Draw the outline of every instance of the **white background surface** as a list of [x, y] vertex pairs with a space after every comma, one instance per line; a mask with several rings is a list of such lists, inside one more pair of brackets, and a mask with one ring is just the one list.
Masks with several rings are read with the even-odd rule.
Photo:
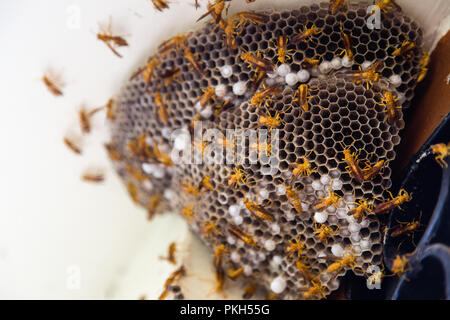
[[[106, 140], [105, 129], [100, 119], [95, 125], [93, 134], [85, 142], [85, 156], [77, 157], [66, 149], [62, 142], [63, 135], [76, 126], [76, 109], [83, 104], [89, 107], [101, 106], [116, 92], [136, 67], [149, 56], [160, 41], [190, 28], [201, 13], [192, 6], [194, 0], [178, 0], [168, 12], [156, 13], [149, 0], [30, 0], [10, 1], [0, 0], [0, 40], [1, 48], [0, 71], [1, 113], [0, 122], [0, 298], [108, 298], [115, 297], [133, 299], [144, 293], [150, 298], [158, 297], [165, 276], [172, 270], [163, 262], [155, 261], [157, 256], [164, 253], [169, 241], [184, 238], [195, 252], [196, 269], [206, 273], [191, 279], [210, 276], [209, 255], [189, 234], [184, 223], [172, 215], [161, 217], [149, 224], [145, 218], [145, 212], [132, 204], [119, 180], [111, 170], [100, 143]], [[406, 9], [427, 26], [427, 30], [434, 30], [444, 11], [438, 4], [449, 6], [450, 0], [433, 1], [436, 7], [430, 7], [430, 1], [399, 1]], [[130, 47], [118, 49], [124, 57], [120, 60], [95, 38], [98, 22], [106, 23], [111, 15], [115, 32], [126, 35]], [[63, 98], [55, 98], [42, 85], [40, 78], [49, 66], [62, 72], [66, 85]], [[79, 178], [81, 171], [91, 165], [99, 165], [107, 168], [107, 183], [98, 186], [82, 183]], [[250, 8], [264, 7], [291, 8], [308, 1], [257, 0]], [[80, 289], [72, 290], [66, 285], [73, 275], [73, 267], [80, 269]], [[243, 0], [235, 0], [232, 11], [248, 7]], [[79, 9], [79, 29], [73, 15]], [[205, 297], [200, 292], [191, 292], [191, 297]]]

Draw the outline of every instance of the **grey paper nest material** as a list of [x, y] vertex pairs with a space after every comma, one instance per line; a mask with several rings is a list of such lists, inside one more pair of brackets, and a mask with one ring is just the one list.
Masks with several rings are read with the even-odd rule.
[[[404, 109], [409, 106], [420, 70], [422, 34], [418, 26], [398, 10], [381, 13], [381, 29], [368, 30], [366, 23], [366, 3], [355, 4], [332, 15], [328, 11], [328, 3], [305, 6], [293, 11], [265, 12], [269, 18], [266, 23], [256, 25], [249, 23], [236, 38], [238, 49], [232, 50], [225, 45], [223, 32], [209, 24], [202, 29], [188, 35], [187, 44], [192, 53], [197, 53], [205, 71], [202, 77], [193, 70], [180, 51], [174, 50], [160, 59], [156, 74], [160, 75], [178, 66], [182, 72], [180, 78], [166, 86], [160, 77], [155, 77], [148, 88], [140, 76], [132, 80], [122, 90], [111, 132], [112, 143], [125, 160], [114, 164], [128, 186], [136, 186], [135, 195], [138, 202], [147, 207], [153, 195], [164, 194], [167, 205], [176, 210], [192, 206], [195, 215], [189, 221], [191, 227], [211, 249], [225, 243], [228, 252], [224, 257], [224, 266], [231, 269], [245, 268], [241, 280], [247, 283], [255, 282], [269, 292], [287, 286], [277, 297], [284, 299], [302, 298], [313, 283], [297, 270], [296, 259], [287, 256], [286, 248], [299, 238], [305, 246], [302, 261], [310, 267], [309, 274], [323, 283], [325, 296], [338, 288], [340, 278], [351, 266], [340, 268], [338, 274], [327, 272], [327, 268], [336, 261], [319, 259], [351, 252], [356, 256], [356, 273], [363, 274], [370, 265], [379, 265], [382, 260], [382, 230], [376, 216], [366, 217], [360, 224], [347, 214], [356, 201], [387, 197], [385, 190], [391, 186], [389, 166], [372, 180], [360, 183], [346, 172], [343, 151], [347, 146], [359, 151], [360, 164], [394, 160], [394, 147], [400, 142], [399, 131], [404, 125], [402, 118], [398, 126], [389, 125], [386, 120], [385, 106], [379, 105], [386, 89], [402, 99]], [[231, 106], [217, 117], [211, 116], [202, 122], [203, 128], [232, 129], [258, 128], [258, 119], [269, 111], [273, 117], [278, 110], [283, 123], [279, 128], [278, 172], [270, 175], [263, 174], [261, 164], [251, 164], [252, 152], [246, 153], [239, 164], [176, 164], [169, 167], [151, 164], [130, 154], [126, 147], [145, 133], [149, 145], [157, 144], [162, 153], [170, 154], [175, 146], [170, 134], [175, 130], [188, 128], [197, 113], [196, 104], [206, 88], [225, 85], [226, 94], [216, 98], [216, 105], [230, 98]], [[342, 67], [325, 75], [313, 70], [307, 84], [311, 88], [308, 112], [291, 101], [299, 82], [293, 87], [276, 78], [267, 81], [282, 82], [282, 92], [273, 97], [270, 108], [251, 105], [249, 101], [253, 93], [248, 92], [240, 96], [233, 95], [233, 85], [240, 81], [248, 83], [254, 76], [254, 69], [248, 67], [239, 57], [242, 52], [262, 52], [265, 58], [277, 63], [276, 51], [272, 49], [279, 35], [291, 37], [301, 29], [314, 25], [323, 31], [309, 40], [296, 45], [289, 42], [288, 49], [293, 49], [292, 58], [287, 63], [294, 74], [300, 71], [305, 58], [318, 58], [328, 62], [339, 56], [344, 48], [340, 29], [341, 21], [345, 33], [350, 34], [355, 56], [353, 70], [367, 62], [383, 59], [382, 78], [370, 87], [349, 81], [344, 75], [351, 70]], [[305, 155], [316, 170], [309, 177], [297, 179], [294, 184], [304, 211], [300, 216], [287, 197], [285, 186], [290, 185], [293, 164], [302, 163]], [[258, 201], [268, 198], [263, 207], [272, 214], [272, 220], [264, 220], [248, 212], [242, 202], [243, 198]], [[197, 185], [208, 175], [215, 190], [202, 190], [199, 197], [182, 192], [182, 181]], [[320, 212], [313, 207], [315, 202], [328, 195], [330, 188], [343, 200]], [[153, 92], [160, 92], [165, 98], [169, 116], [166, 124], [158, 117]], [[248, 176], [248, 185], [241, 184], [236, 188], [229, 186], [230, 173], [234, 168], [243, 169]], [[392, 52], [402, 44], [405, 36], [416, 45], [409, 56], [392, 57]], [[336, 234], [327, 241], [320, 240], [317, 233], [318, 221], [332, 228]], [[257, 242], [253, 246], [243, 242], [230, 232], [229, 226], [236, 226]], [[217, 230], [211, 233], [203, 232], [207, 222], [216, 224]], [[225, 66], [230, 66], [234, 74], [225, 78], [220, 70]], [[394, 88], [388, 79], [394, 74], [402, 79]], [[235, 144], [251, 149], [248, 139], [240, 139]], [[138, 170], [139, 176], [129, 174]]]

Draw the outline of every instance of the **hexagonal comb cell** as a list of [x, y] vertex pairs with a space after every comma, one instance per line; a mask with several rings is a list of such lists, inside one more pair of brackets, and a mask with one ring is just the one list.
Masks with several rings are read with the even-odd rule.
[[[355, 208], [365, 202], [378, 201], [387, 195], [385, 190], [391, 186], [389, 162], [395, 158], [394, 147], [400, 142], [399, 131], [404, 125], [400, 103], [405, 109], [409, 106], [420, 68], [422, 32], [412, 20], [396, 8], [382, 14], [382, 29], [369, 29], [367, 25], [367, 3], [362, 2], [338, 11], [333, 15], [328, 12], [328, 3], [315, 4], [292, 11], [271, 11], [261, 12], [266, 18], [264, 23], [246, 23], [235, 37], [237, 49], [228, 48], [223, 31], [208, 23], [203, 29], [187, 34], [184, 51], [176, 47], [163, 54], [159, 52], [147, 61], [158, 61], [152, 80], [148, 83], [140, 76], [135, 77], [123, 88], [116, 109], [117, 116], [111, 127], [111, 143], [122, 157], [115, 165], [134, 200], [151, 210], [168, 207], [181, 212], [187, 219], [193, 231], [212, 249], [222, 244], [227, 248], [222, 262], [227, 269], [243, 269], [241, 280], [246, 283], [257, 283], [262, 288], [282, 299], [321, 298], [339, 287], [339, 279], [350, 269], [361, 276], [369, 266], [381, 263], [382, 228], [376, 216], [355, 217]], [[216, 129], [225, 134], [225, 130], [268, 129], [267, 118], [276, 119], [268, 133], [269, 139], [256, 146], [249, 136], [223, 137], [213, 143], [191, 138], [193, 120], [202, 120], [202, 134], [207, 129]], [[247, 52], [258, 53], [276, 67], [256, 88], [252, 88], [257, 72], [240, 58]], [[277, 135], [276, 171], [267, 175], [262, 164], [254, 161], [260, 153], [267, 151], [276, 131]], [[360, 168], [365, 175], [377, 162], [385, 165], [371, 177], [361, 180], [353, 173], [346, 158], [349, 154], [358, 159]], [[171, 163], [167, 158], [187, 147], [197, 151], [196, 161]], [[285, 64], [279, 64], [276, 44], [280, 36], [286, 36], [288, 55]], [[252, 104], [255, 93], [272, 86], [278, 88], [266, 103]], [[239, 160], [224, 151], [210, 151], [214, 143], [241, 151]], [[291, 40], [300, 32], [317, 26], [319, 31], [297, 43]], [[416, 44], [405, 55], [392, 54], [407, 40]], [[306, 105], [297, 102], [299, 84], [307, 85]], [[349, 36], [354, 60], [346, 58], [343, 33]], [[223, 160], [220, 164], [201, 161], [205, 152]], [[394, 122], [386, 107], [389, 91], [393, 96]], [[201, 73], [186, 56], [188, 49], [201, 68]], [[310, 163], [309, 170], [294, 172], [299, 164]], [[200, 104], [205, 92], [214, 93], [209, 101]], [[376, 73], [377, 77], [365, 81], [370, 70]], [[308, 59], [319, 59], [318, 65], [308, 64]], [[176, 72], [177, 76], [167, 82], [167, 75]]]

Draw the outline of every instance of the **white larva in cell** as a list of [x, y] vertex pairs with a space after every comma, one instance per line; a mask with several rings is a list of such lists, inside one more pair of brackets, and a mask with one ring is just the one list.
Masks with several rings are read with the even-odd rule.
[[280, 265], [282, 261], [282, 260], [281, 256], [277, 255], [275, 255], [274, 257], [273, 255], [273, 260], [272, 260], [275, 265]]
[[392, 86], [397, 87], [401, 85], [402, 81], [401, 77], [398, 75], [395, 74], [389, 77], [389, 82], [390, 82]]
[[153, 185], [151, 181], [149, 180], [145, 180], [143, 183], [144, 188], [148, 190], [151, 190], [153, 187]]
[[361, 239], [360, 244], [361, 249], [369, 249], [370, 247], [370, 242], [367, 240], [362, 240]]
[[275, 250], [275, 244], [273, 240], [267, 240], [264, 245], [265, 249], [269, 251], [271, 251]]
[[406, 100], [406, 98], [404, 94], [400, 93], [397, 94], [398, 104], [402, 105]]
[[370, 61], [366, 61], [368, 60], [364, 61], [361, 65], [362, 70], [364, 71], [368, 69], [372, 64], [372, 62]]
[[315, 67], [311, 69], [310, 72], [311, 76], [316, 77], [318, 77], [320, 75], [320, 71], [318, 67]]
[[282, 65], [278, 66], [276, 70], [279, 76], [284, 78], [289, 72], [290, 74], [291, 69], [289, 65], [285, 64], [280, 64]]
[[325, 210], [329, 213], [335, 213], [337, 209], [333, 206], [330, 206]]
[[164, 189], [164, 198], [168, 200], [173, 200], [175, 196], [175, 192], [174, 191], [170, 189], [166, 189], [165, 191]]
[[276, 193], [278, 195], [284, 195], [286, 194], [286, 190], [285, 186], [281, 185], [280, 184], [277, 188]]
[[270, 78], [265, 81], [265, 82], [267, 86], [271, 86], [275, 84], [276, 83], [276, 79], [274, 79]]
[[153, 172], [153, 176], [157, 179], [162, 179], [165, 175], [165, 169], [162, 167], [156, 167]]
[[169, 139], [170, 139], [172, 131], [167, 127], [165, 127], [161, 130], [161, 134], [164, 138]]
[[291, 212], [287, 212], [289, 213], [286, 213], [286, 220], [289, 221], [293, 221], [295, 219], [295, 215]]
[[339, 180], [334, 180], [333, 179], [332, 184], [331, 186], [333, 190], [341, 190], [343, 185], [343, 183]]
[[323, 190], [323, 185], [319, 182], [321, 181], [315, 180], [311, 185], [313, 189], [317, 191], [318, 190]]
[[344, 196], [344, 200], [348, 203], [350, 203], [354, 202], [354, 199], [352, 194], [348, 194]]
[[337, 57], [334, 57], [331, 61], [330, 63], [333, 69], [337, 70], [341, 68], [342, 68], [342, 62], [341, 58]]
[[361, 228], [360, 224], [356, 223], [351, 223], [348, 227], [348, 228], [351, 233], [356, 233], [360, 231], [361, 229]]
[[211, 117], [213, 113], [211, 106], [209, 106], [205, 108], [200, 112], [201, 117], [204, 117], [202, 118], [207, 119]]
[[360, 234], [352, 234], [350, 238], [353, 243], [356, 243], [360, 242], [361, 238], [359, 235]]
[[309, 209], [309, 205], [307, 203], [301, 202], [302, 209], [303, 211], [307, 211]]
[[349, 59], [349, 58], [346, 54], [342, 60], [342, 66], [346, 68], [350, 68], [353, 65], [354, 61]]
[[343, 257], [345, 252], [341, 245], [337, 244], [333, 244], [331, 248], [331, 251], [334, 256], [339, 257]]
[[304, 70], [300, 70], [297, 74], [297, 78], [299, 82], [304, 83], [308, 81], [310, 77], [310, 73], [306, 70], [302, 69]]
[[340, 177], [340, 172], [337, 170], [331, 170], [329, 173], [330, 177], [334, 179], [336, 179]]
[[270, 285], [271, 290], [275, 293], [278, 294], [282, 293], [286, 288], [286, 282], [283, 278], [279, 277], [275, 277], [277, 278], [273, 279]]
[[240, 262], [240, 256], [235, 250], [231, 255], [230, 257], [232, 261], [236, 263]]
[[275, 78], [275, 83], [283, 84], [285, 81], [285, 77], [279, 77]]
[[247, 87], [246, 82], [242, 81], [238, 81], [240, 82], [236, 82], [233, 86], [233, 93], [236, 95], [240, 96], [245, 94], [247, 89]]
[[236, 239], [230, 236], [228, 236], [227, 239], [228, 244], [233, 245], [236, 243]]
[[288, 73], [285, 77], [285, 81], [287, 85], [292, 86], [294, 86], [298, 81], [298, 79], [297, 74], [293, 73]]
[[227, 93], [226, 86], [222, 84], [220, 84], [215, 87], [215, 92], [216, 96], [220, 97], [224, 97], [226, 94]]
[[344, 219], [348, 216], [347, 215], [348, 210], [343, 208], [338, 208], [336, 211], [336, 216], [340, 219]]
[[244, 271], [243, 271], [246, 276], [250, 276], [252, 273], [253, 272], [251, 267], [247, 265], [244, 266]]
[[267, 74], [268, 78], [273, 79], [277, 77], [278, 77], [278, 73], [276, 72], [268, 72]]
[[147, 163], [143, 163], [142, 166], [142, 170], [147, 174], [152, 175], [155, 169], [155, 166], [152, 164]]
[[200, 112], [202, 109], [203, 108], [199, 101], [194, 105], [195, 110], [198, 112]]
[[354, 245], [352, 248], [352, 250], [355, 256], [361, 256], [362, 251], [359, 245]]
[[238, 215], [240, 211], [240, 207], [236, 205], [231, 205], [228, 210], [230, 215], [232, 216], [236, 216]]
[[316, 212], [314, 215], [314, 220], [318, 223], [325, 223], [327, 221], [328, 217], [328, 213], [324, 211], [322, 212]]
[[263, 199], [267, 199], [269, 196], [269, 192], [265, 189], [261, 189], [259, 192], [260, 197]]
[[266, 258], [266, 256], [263, 252], [259, 252], [257, 256], [257, 259], [260, 261], [264, 261]]
[[369, 223], [369, 220], [367, 219], [363, 219], [365, 220], [362, 220], [360, 224], [362, 228], [364, 228], [368, 227]]
[[313, 195], [309, 195], [311, 196], [308, 196], [306, 200], [308, 201], [306, 202], [312, 203], [316, 201], [316, 197]]
[[319, 69], [322, 74], [327, 74], [332, 70], [332, 66], [331, 66], [330, 62], [326, 61], [324, 61], [319, 65]]
[[307, 184], [311, 184], [313, 182], [312, 178], [308, 177], [304, 177], [303, 180], [304, 183]]
[[174, 142], [174, 148], [177, 150], [181, 150], [185, 149], [188, 143], [188, 140], [189, 138], [187, 134], [183, 133], [176, 136]]
[[322, 175], [320, 178], [320, 182], [324, 185], [328, 185], [330, 181], [330, 177], [327, 175]]
[[315, 192], [316, 196], [320, 198], [324, 198], [326, 194], [323, 190], [319, 190]]
[[242, 224], [243, 220], [244, 219], [240, 216], [234, 216], [233, 218], [233, 222], [237, 225], [238, 225]]
[[224, 66], [220, 68], [220, 72], [222, 76], [222, 77], [226, 78], [229, 78], [233, 73], [232, 67], [228, 65], [224, 65]]
[[311, 186], [306, 186], [305, 191], [306, 193], [310, 194], [314, 192], [314, 188]]
[[280, 233], [280, 226], [277, 224], [272, 224], [271, 227], [272, 231], [276, 234]]

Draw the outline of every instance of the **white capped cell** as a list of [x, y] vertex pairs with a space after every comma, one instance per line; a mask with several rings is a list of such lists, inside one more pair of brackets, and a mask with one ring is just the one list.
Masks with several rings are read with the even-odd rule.
[[322, 175], [320, 178], [320, 182], [324, 185], [328, 185], [330, 182], [330, 177], [327, 175]]
[[319, 67], [319, 71], [323, 74], [328, 74], [332, 69], [332, 65], [327, 61], [322, 61], [324, 62], [320, 63]]
[[150, 190], [153, 188], [153, 185], [151, 181], [147, 179], [148, 180], [144, 180], [143, 182], [143, 185], [145, 189]]
[[284, 279], [280, 277], [277, 277], [273, 279], [270, 285], [271, 290], [275, 293], [278, 294], [282, 293], [286, 288], [286, 282]]
[[318, 67], [315, 67], [311, 69], [310, 72], [311, 76], [316, 77], [318, 77], [320, 75], [320, 71]]
[[176, 136], [174, 142], [174, 148], [177, 150], [181, 150], [185, 149], [188, 144], [190, 139], [188, 134], [187, 133], [183, 133]]
[[343, 186], [343, 183], [339, 180], [337, 179], [332, 181], [331, 188], [334, 190], [341, 190]]
[[372, 64], [372, 62], [370, 61], [366, 61], [368, 60], [364, 61], [361, 65], [362, 70], [364, 70], [364, 71], [368, 69]]
[[390, 82], [392, 86], [397, 87], [401, 85], [402, 81], [401, 77], [399, 75], [395, 74], [389, 77], [389, 82]]
[[347, 216], [348, 210], [343, 208], [338, 208], [336, 211], [336, 216], [340, 219], [345, 219]]
[[309, 205], [307, 203], [303, 202], [301, 202], [302, 209], [303, 211], [307, 211], [309, 209]]
[[313, 181], [311, 185], [313, 189], [317, 191], [318, 190], [323, 190], [323, 186], [320, 181], [316, 180], [314, 181]]
[[265, 189], [261, 189], [259, 192], [259, 196], [263, 199], [267, 199], [269, 196], [269, 192]]
[[289, 72], [290, 74], [291, 69], [289, 65], [285, 64], [280, 64], [282, 65], [278, 66], [276, 70], [279, 76], [284, 78]]
[[325, 210], [329, 213], [335, 213], [337, 209], [332, 205], [330, 206]]
[[355, 233], [356, 234], [352, 234], [350, 238], [353, 243], [357, 243], [360, 242], [361, 238], [359, 234]]
[[274, 223], [274, 224], [271, 225], [271, 227], [272, 231], [276, 234], [280, 233], [280, 227], [279, 225]]
[[316, 196], [322, 198], [324, 198], [326, 194], [323, 190], [319, 190], [317, 191], [316, 192]]
[[362, 220], [360, 224], [362, 228], [364, 228], [368, 227], [369, 223], [369, 220], [367, 219], [363, 219], [365, 220]]
[[348, 68], [350, 68], [354, 63], [354, 61], [349, 59], [350, 58], [346, 55], [345, 55], [341, 62], [343, 67]]
[[234, 223], [237, 225], [238, 225], [242, 224], [243, 220], [244, 219], [240, 216], [239, 215], [235, 216], [232, 218]]
[[220, 84], [215, 87], [215, 92], [216, 96], [220, 97], [224, 97], [226, 95], [227, 91], [227, 87], [225, 85], [221, 84]]
[[303, 69], [298, 72], [297, 73], [297, 78], [299, 82], [304, 83], [308, 81], [310, 77], [310, 73], [308, 71]]
[[356, 223], [353, 223], [349, 224], [348, 228], [351, 233], [356, 233], [360, 231], [361, 229], [361, 228], [360, 224]]
[[240, 207], [237, 205], [231, 205], [228, 210], [230, 215], [233, 216], [234, 216], [238, 215], [240, 211]]
[[233, 86], [233, 93], [236, 95], [240, 96], [245, 94], [247, 89], [247, 85], [246, 82], [242, 81], [238, 81], [240, 82], [236, 82]]
[[286, 189], [284, 185], [279, 185], [278, 187], [277, 185], [276, 194], [279, 195], [285, 195], [286, 193]]
[[360, 244], [361, 249], [369, 249], [370, 247], [370, 242], [367, 240], [362, 240], [361, 239]]
[[278, 73], [276, 72], [268, 72], [267, 74], [268, 78], [273, 79], [277, 77], [278, 77]]
[[320, 212], [316, 212], [314, 215], [314, 220], [318, 223], [325, 223], [327, 221], [328, 217], [328, 213], [324, 211]]
[[162, 167], [156, 167], [154, 171], [153, 169], [153, 176], [157, 179], [162, 179], [165, 175], [165, 169]]
[[252, 273], [253, 272], [251, 267], [247, 265], [244, 266], [244, 271], [243, 271], [246, 276], [250, 276]]
[[285, 77], [285, 81], [287, 85], [292, 86], [294, 86], [298, 81], [297, 74], [295, 73], [288, 73]]
[[202, 118], [207, 119], [211, 117], [213, 113], [211, 106], [208, 106], [201, 111], [200, 112], [201, 117], [204, 117]]
[[231, 255], [230, 257], [232, 261], [236, 263], [240, 262], [240, 256], [235, 250]]
[[406, 101], [406, 98], [404, 94], [400, 93], [397, 94], [398, 103], [401, 105]]
[[275, 242], [272, 240], [267, 240], [264, 245], [264, 246], [266, 250], [271, 251], [275, 250]]
[[147, 163], [142, 163], [142, 170], [147, 174], [152, 175], [155, 170], [155, 165]]
[[233, 237], [232, 236], [228, 236], [227, 239], [228, 244], [233, 245], [236, 243], [236, 239]]
[[335, 179], [340, 177], [340, 172], [337, 170], [331, 170], [329, 173], [330, 177], [334, 179]]
[[308, 194], [310, 194], [314, 192], [314, 188], [311, 186], [309, 185], [305, 187], [305, 192]]
[[264, 261], [266, 258], [266, 256], [263, 252], [259, 252], [257, 256], [258, 260], [260, 261]]
[[172, 200], [174, 199], [176, 195], [174, 191], [171, 189], [165, 189], [164, 192], [164, 198], [168, 200]]
[[274, 79], [270, 78], [265, 81], [265, 82], [267, 86], [271, 86], [275, 84], [276, 84], [276, 79]]
[[203, 108], [201, 104], [200, 105], [200, 101], [198, 101], [194, 106], [195, 110], [198, 112], [200, 112], [202, 109]]
[[281, 256], [277, 255], [275, 255], [272, 260], [275, 265], [280, 265], [282, 261], [282, 260]]
[[293, 221], [295, 219], [295, 215], [291, 212], [290, 211], [286, 213], [286, 217], [284, 217], [288, 220], [286, 221]]
[[337, 70], [341, 68], [342, 68], [342, 59], [339, 57], [334, 57], [331, 61], [330, 63], [333, 69]]
[[228, 65], [224, 65], [224, 66], [220, 68], [220, 72], [222, 76], [222, 77], [226, 78], [229, 78], [233, 73], [232, 67]]
[[331, 251], [334, 256], [339, 257], [343, 257], [345, 252], [341, 245], [337, 244], [333, 244], [331, 248]]

